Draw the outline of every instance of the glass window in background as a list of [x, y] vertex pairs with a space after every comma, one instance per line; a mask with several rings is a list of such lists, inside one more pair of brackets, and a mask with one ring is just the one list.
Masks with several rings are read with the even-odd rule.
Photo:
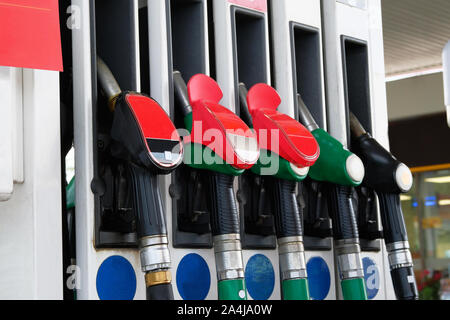
[[414, 185], [411, 191], [401, 197], [403, 211], [407, 228], [411, 250], [414, 260], [416, 273], [421, 299], [450, 299], [450, 281], [449, 277], [450, 261], [450, 169], [436, 171], [418, 172], [414, 174]]

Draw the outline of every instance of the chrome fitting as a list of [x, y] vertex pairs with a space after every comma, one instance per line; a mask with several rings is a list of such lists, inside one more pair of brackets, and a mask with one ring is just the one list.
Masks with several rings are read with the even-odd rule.
[[239, 234], [229, 234], [217, 236], [213, 238], [214, 246], [215, 258], [218, 281], [240, 279], [244, 278], [244, 267], [242, 253], [242, 249]]
[[364, 277], [363, 265], [362, 264], [361, 251], [358, 239], [347, 239], [345, 240], [341, 240], [335, 241], [335, 249], [337, 257], [337, 261], [341, 280], [346, 280], [356, 278], [360, 278]]
[[278, 243], [279, 261], [280, 269], [282, 280], [304, 279], [307, 278], [306, 262], [305, 253], [303, 242], [303, 237], [287, 237], [278, 239]]
[[152, 272], [157, 270], [161, 270], [170, 269], [171, 263], [170, 254], [168, 246], [168, 241], [167, 236], [163, 235], [158, 236], [146, 237], [139, 240], [141, 267], [142, 272]]
[[410, 251], [410, 247], [408, 242], [394, 242], [396, 243], [385, 244], [388, 252], [388, 258], [391, 270], [407, 267], [413, 267], [413, 261], [412, 256]]

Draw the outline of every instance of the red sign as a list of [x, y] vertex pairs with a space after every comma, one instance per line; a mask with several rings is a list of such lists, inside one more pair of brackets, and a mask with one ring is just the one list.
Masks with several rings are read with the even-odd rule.
[[264, 12], [267, 12], [267, 0], [228, 0], [229, 2], [240, 6], [256, 10]]
[[6, 66], [61, 71], [63, 71], [58, 5], [58, 0], [0, 0], [0, 66]]

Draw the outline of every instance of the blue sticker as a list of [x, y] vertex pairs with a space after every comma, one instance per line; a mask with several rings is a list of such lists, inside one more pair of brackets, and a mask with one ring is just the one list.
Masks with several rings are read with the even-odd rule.
[[209, 293], [211, 282], [210, 270], [205, 260], [199, 254], [187, 254], [181, 261], [178, 266], [176, 276], [176, 281], [179, 294], [185, 300], [204, 300]]
[[251, 297], [255, 300], [268, 300], [272, 294], [274, 289], [275, 283], [275, 274], [272, 263], [265, 255], [257, 254], [250, 258], [247, 264], [245, 271], [245, 280], [248, 291]]
[[136, 276], [133, 267], [129, 261], [123, 257], [119, 256], [111, 256], [102, 263], [97, 272], [96, 285], [98, 295], [101, 300], [133, 300], [136, 292]]
[[364, 277], [365, 281], [368, 298], [369, 300], [374, 299], [377, 295], [379, 291], [380, 285], [380, 277], [379, 270], [375, 262], [371, 259], [367, 257], [363, 259]]
[[326, 262], [323, 258], [319, 257], [313, 257], [308, 261], [307, 266], [308, 281], [310, 293], [311, 300], [324, 300], [328, 295], [331, 285], [331, 277], [330, 272], [328, 266]]

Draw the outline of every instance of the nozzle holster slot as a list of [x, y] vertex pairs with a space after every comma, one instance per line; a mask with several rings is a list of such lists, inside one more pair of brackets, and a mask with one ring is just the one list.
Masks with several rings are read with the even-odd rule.
[[275, 207], [274, 193], [270, 191], [274, 186], [270, 184], [270, 179], [256, 175], [247, 170], [239, 179], [239, 189], [237, 195], [241, 216], [241, 241], [244, 249], [276, 249], [275, 223], [274, 219]]

